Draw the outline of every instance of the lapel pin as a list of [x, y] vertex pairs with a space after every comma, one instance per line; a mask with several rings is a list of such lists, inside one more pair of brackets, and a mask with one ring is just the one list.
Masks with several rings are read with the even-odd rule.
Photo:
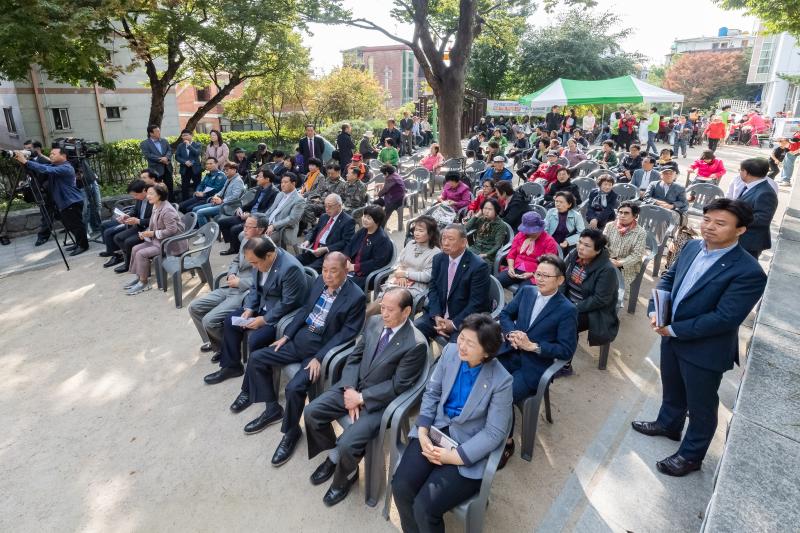
[[483, 386], [485, 388], [487, 388], [487, 384], [484, 383]]

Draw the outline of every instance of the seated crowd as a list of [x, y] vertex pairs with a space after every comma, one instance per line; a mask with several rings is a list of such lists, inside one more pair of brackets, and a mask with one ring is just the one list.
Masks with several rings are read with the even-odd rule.
[[[391, 123], [380, 151], [382, 186], [364, 182], [363, 163], [306, 159], [307, 171], [285, 166], [282, 159], [258, 166], [250, 196], [232, 213], [220, 208], [243, 197], [244, 185], [235, 163], [226, 163], [220, 173], [212, 156], [194, 194], [176, 207], [169, 202], [166, 185], [146, 181], [147, 170], [128, 187], [134, 202], [128, 213], [104, 224], [106, 266], [137, 275], [125, 286], [129, 295], [147, 290], [151, 257], [184, 252], [192, 239], [180, 240], [162, 250], [162, 241], [185, 231], [183, 213], [195, 213], [200, 220], [216, 218], [227, 246], [220, 254], [233, 256], [220, 287], [192, 301], [188, 309], [202, 342], [201, 348], [219, 368], [203, 378], [210, 386], [241, 377], [230, 411], [240, 413], [255, 403], [263, 403], [260, 414], [242, 427], [249, 436], [280, 422], [283, 436], [270, 461], [276, 468], [289, 461], [302, 437], [303, 419], [309, 459], [326, 452], [309, 481], [315, 486], [332, 480], [322, 500], [328, 507], [344, 500], [358, 477], [358, 467], [389, 403], [427, 375], [430, 345], [437, 343], [445, 347], [425, 386], [419, 415], [397, 471], [390, 479], [404, 531], [443, 530], [443, 513], [478, 493], [489, 453], [505, 444], [501, 469], [514, 452], [514, 405], [535, 394], [542, 374], [557, 360], [567, 362], [558, 375], [569, 376], [579, 333], [587, 330], [591, 347], [613, 342], [619, 330], [618, 275], [628, 287], [639, 272], [646, 252], [647, 231], [637, 223], [643, 205], [649, 204], [684, 214], [688, 207], [684, 188], [676, 183], [670, 148], [656, 156], [642, 155], [635, 144], [619, 159], [610, 140], [592, 158], [577, 129], [561, 151], [558, 139], [540, 139], [537, 152], [522, 134], [507, 150], [527, 171], [522, 180], [541, 183], [545, 194], [534, 198], [512, 183], [500, 136], [487, 151], [490, 165], [471, 185], [462, 173], [447, 171], [437, 203], [459, 213], [464, 223], [444, 223], [425, 213], [409, 222], [410, 238], [398, 254], [384, 226], [392, 213], [404, 208], [405, 184], [400, 172]], [[603, 171], [585, 198], [575, 182], [573, 167], [595, 161]], [[326, 356], [346, 343], [354, 344], [338, 375], [327, 375]], [[507, 306], [493, 310], [492, 288], [497, 283], [514, 294]], [[438, 173], [443, 160], [435, 143], [419, 166]], [[300, 367], [284, 386], [285, 406], [278, 401], [281, 369], [291, 364]], [[620, 203], [613, 185], [631, 182], [639, 194]], [[345, 419], [344, 432], [337, 437], [331, 422]], [[442, 434], [458, 445], [443, 446]], [[327, 391], [319, 382], [330, 379]], [[380, 272], [371, 284], [367, 276]]]

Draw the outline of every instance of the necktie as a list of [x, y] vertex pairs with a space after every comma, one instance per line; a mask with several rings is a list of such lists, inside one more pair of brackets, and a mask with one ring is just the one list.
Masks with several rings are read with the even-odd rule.
[[334, 222], [334, 218], [330, 218], [326, 224], [317, 235], [314, 244], [313, 249], [316, 250], [319, 246], [322, 238]]
[[310, 157], [313, 158], [315, 157], [314, 149], [314, 145], [313, 138], [307, 138], [307, 143], [308, 141], [309, 147]]
[[452, 285], [458, 265], [457, 262], [451, 260], [449, 263], [448, 272], [448, 297], [450, 293], [452, 288]]
[[376, 348], [375, 352], [373, 356], [373, 363], [378, 360], [380, 356], [383, 352], [389, 343], [391, 333], [391, 329], [385, 327], [383, 333]]
[[736, 198], [737, 200], [741, 198], [747, 190], [747, 186], [745, 185], [744, 185]]

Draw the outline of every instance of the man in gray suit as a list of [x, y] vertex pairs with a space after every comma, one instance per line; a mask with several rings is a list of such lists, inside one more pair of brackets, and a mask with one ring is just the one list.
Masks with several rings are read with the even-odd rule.
[[161, 138], [161, 134], [160, 127], [156, 125], [149, 125], [147, 129], [148, 138], [140, 143], [140, 147], [143, 157], [148, 161], [148, 168], [154, 171], [168, 187], [170, 201], [174, 200], [173, 187], [172, 164], [171, 162], [172, 150], [169, 144], [166, 140]]
[[639, 198], [643, 197], [651, 183], [659, 181], [661, 178], [661, 173], [654, 169], [655, 162], [655, 158], [651, 156], [647, 156], [643, 158], [642, 164], [642, 168], [635, 170], [632, 176], [631, 183], [639, 189]]
[[[420, 331], [415, 328], [409, 319], [413, 306], [413, 298], [407, 290], [398, 288], [386, 292], [381, 303], [381, 316], [373, 316], [367, 323], [363, 334], [348, 359], [339, 382], [305, 407], [304, 415], [310, 459], [325, 450], [331, 450], [323, 463], [315, 470], [310, 479], [313, 485], [322, 484], [333, 476], [333, 481], [322, 501], [329, 507], [344, 500], [357, 477], [358, 465], [367, 445], [378, 433], [383, 412], [390, 402], [413, 385], [425, 368], [427, 360], [427, 341]], [[348, 414], [352, 423], [337, 440], [331, 422]]]
[[276, 245], [294, 253], [294, 247], [298, 242], [299, 225], [305, 209], [306, 201], [297, 190], [298, 179], [297, 175], [291, 172], [286, 172], [281, 179], [280, 190], [272, 205], [265, 214], [268, 220], [266, 235], [270, 237]]
[[[229, 265], [225, 284], [205, 295], [192, 301], [188, 309], [196, 327], [204, 343], [201, 347], [201, 351], [206, 352], [213, 351], [212, 362], [218, 363], [221, 351], [224, 321], [232, 312], [241, 307], [246, 293], [251, 288], [252, 278], [249, 274], [252, 265], [248, 262], [242, 248]], [[247, 218], [243, 227], [244, 242], [264, 234], [267, 227], [267, 222], [266, 218], [253, 215]]]
[[650, 183], [643, 198], [643, 202], [676, 211], [682, 214], [689, 210], [684, 187], [674, 182], [675, 178], [675, 173], [673, 169], [669, 168], [664, 168], [661, 172], [661, 179], [657, 182]]
[[[256, 237], [248, 241], [243, 248], [245, 259], [253, 265], [254, 269], [251, 287], [242, 307], [232, 311], [224, 321], [222, 349], [219, 360], [221, 369], [204, 377], [206, 384], [216, 384], [233, 377], [243, 376], [244, 371], [241, 354], [241, 345], [245, 331], [249, 332], [247, 341], [250, 351], [269, 345], [275, 340], [278, 320], [302, 306], [307, 297], [309, 282], [302, 266], [294, 257], [279, 248], [268, 238]], [[231, 407], [232, 411], [239, 412], [251, 404], [247, 393], [244, 389]], [[234, 325], [234, 319], [247, 320], [244, 324]]]

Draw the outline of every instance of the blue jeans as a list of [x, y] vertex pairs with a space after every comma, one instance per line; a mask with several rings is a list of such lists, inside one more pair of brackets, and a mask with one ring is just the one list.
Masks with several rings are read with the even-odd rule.
[[202, 204], [204, 205], [196, 206], [191, 210], [196, 213], [198, 217], [197, 220], [197, 228], [201, 227], [208, 222], [207, 217], [213, 217], [219, 214], [221, 207], [207, 204]]
[[679, 147], [682, 151], [683, 157], [686, 157], [687, 149], [687, 143], [685, 139], [681, 139], [676, 137], [673, 147], [674, 156], [678, 156]]
[[100, 213], [102, 208], [100, 191], [98, 182], [94, 181], [93, 183], [84, 185], [83, 192], [85, 200], [83, 205], [82, 219], [85, 227], [91, 227], [92, 232], [100, 232], [102, 222]]
[[793, 173], [797, 154], [786, 153], [783, 163], [783, 168], [781, 176], [782, 181], [790, 184]]
[[652, 145], [652, 153], [657, 154], [658, 154], [658, 151], [655, 142], [655, 140], [658, 132], [648, 131], [648, 138], [646, 150], [649, 151]]

